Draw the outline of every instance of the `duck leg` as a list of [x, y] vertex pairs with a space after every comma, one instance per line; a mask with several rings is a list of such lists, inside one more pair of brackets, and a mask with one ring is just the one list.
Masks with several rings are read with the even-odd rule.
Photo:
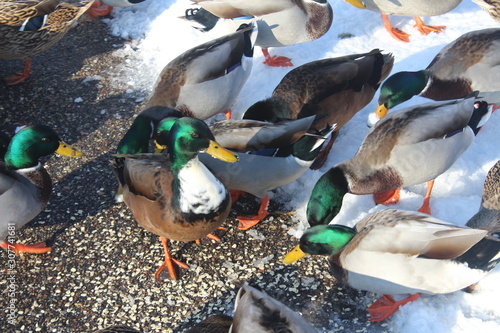
[[[217, 242], [220, 242], [220, 238], [217, 236], [211, 233], [210, 233], [206, 235], [206, 237], [213, 240]], [[217, 230], [220, 230], [227, 231], [227, 229], [223, 227], [218, 227]], [[200, 244], [202, 240], [198, 239], [194, 241], [197, 243], [195, 244]]]
[[424, 198], [423, 204], [420, 209], [417, 210], [420, 212], [425, 213], [429, 215], [431, 215], [430, 204], [430, 198], [432, 190], [434, 184], [434, 180], [431, 180], [427, 182], [427, 190], [426, 194]]
[[228, 110], [224, 112], [226, 120], [231, 120], [232, 118], [232, 110], [228, 109], [230, 110]]
[[6, 85], [15, 85], [20, 83], [26, 80], [31, 74], [30, 68], [31, 62], [31, 58], [26, 58], [24, 68], [22, 73], [15, 73], [10, 76], [3, 78], [6, 83]]
[[374, 193], [373, 195], [375, 203], [378, 204], [386, 205], [395, 204], [399, 201], [400, 195], [400, 190], [401, 189], [397, 188], [396, 189], [392, 189], [390, 190], [377, 193]]
[[186, 264], [175, 259], [170, 255], [168, 248], [168, 239], [164, 237], [160, 236], [161, 241], [163, 246], [165, 255], [165, 259], [161, 266], [157, 270], [155, 274], [155, 278], [157, 282], [160, 282], [159, 276], [165, 267], [167, 268], [169, 274], [171, 279], [178, 279], [177, 269], [176, 265], [186, 269], [190, 268]]
[[6, 249], [15, 251], [16, 255], [22, 252], [26, 253], [41, 254], [51, 251], [51, 247], [47, 247], [45, 243], [28, 244], [24, 244], [14, 243], [5, 242], [1, 244], [0, 243], [0, 247]]
[[101, 0], [96, 0], [87, 11], [87, 14], [93, 18], [101, 17], [107, 15], [111, 12], [113, 7], [106, 5], [102, 4]]
[[443, 26], [429, 26], [424, 24], [422, 19], [419, 17], [414, 17], [415, 21], [415, 27], [419, 30], [421, 34], [426, 35], [432, 32], [439, 33], [440, 33], [447, 27]]
[[238, 198], [245, 196], [245, 192], [240, 190], [230, 190], [229, 193], [230, 191], [231, 200], [232, 204], [233, 204], [240, 199]]
[[275, 67], [289, 67], [293, 66], [291, 59], [283, 56], [270, 56], [269, 52], [267, 48], [262, 48], [262, 52], [265, 58], [264, 63], [270, 66]]
[[409, 302], [415, 301], [420, 297], [420, 293], [416, 293], [400, 301], [395, 301], [391, 296], [387, 295], [383, 296], [370, 306], [367, 310], [370, 315], [370, 321], [373, 322], [383, 321], [389, 317], [395, 312], [397, 311], [399, 307]]
[[387, 14], [382, 14], [381, 13], [384, 24], [385, 29], [387, 30], [392, 37], [400, 41], [405, 42], [409, 42], [409, 36], [411, 35], [403, 31], [392, 26], [390, 22]]
[[261, 201], [261, 204], [259, 208], [258, 214], [254, 216], [238, 216], [239, 224], [238, 228], [241, 230], [247, 230], [257, 224], [269, 214], [268, 210], [267, 209], [269, 202], [269, 198], [267, 194]]

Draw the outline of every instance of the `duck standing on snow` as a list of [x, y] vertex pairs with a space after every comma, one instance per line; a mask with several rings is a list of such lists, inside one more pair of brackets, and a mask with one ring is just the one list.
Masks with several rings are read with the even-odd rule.
[[462, 0], [441, 0], [437, 1], [431, 0], [400, 0], [396, 1], [392, 0], [343, 0], [356, 7], [362, 9], [368, 9], [372, 11], [381, 13], [384, 22], [384, 26], [391, 36], [398, 40], [405, 42], [409, 42], [409, 34], [399, 29], [393, 27], [388, 19], [388, 15], [405, 16], [413, 16], [416, 22], [415, 26], [421, 33], [426, 35], [432, 32], [440, 33], [446, 26], [431, 26], [425, 25], [420, 17], [435, 16], [444, 14], [454, 9], [460, 4]]
[[295, 68], [285, 75], [273, 92], [272, 97], [254, 104], [244, 113], [244, 118], [275, 122], [278, 119], [294, 119], [306, 117], [313, 115], [326, 115], [315, 124], [316, 128], [320, 129], [336, 124], [335, 130], [330, 141], [315, 163], [315, 170], [323, 164], [332, 145], [340, 129], [359, 111], [371, 101], [380, 84], [389, 74], [392, 68], [394, 60], [392, 54], [382, 54], [380, 50], [375, 49], [367, 53], [356, 54], [314, 61]]
[[16, 73], [4, 79], [8, 85], [15, 85], [27, 79], [30, 74], [31, 57], [45, 51], [61, 40], [77, 20], [90, 6], [94, 0], [5, 0], [0, 2], [0, 59], [10, 60], [15, 59], [25, 59], [25, 65], [22, 73]]
[[[265, 57], [264, 63], [271, 66], [278, 66], [283, 67], [292, 66], [291, 59], [286, 57], [270, 56], [267, 48], [286, 46], [316, 40], [325, 34], [330, 28], [333, 21], [333, 11], [327, 0], [284, 0], [278, 1], [256, 0], [250, 1], [228, 0], [191, 0], [202, 8], [193, 15], [186, 15], [187, 19], [196, 20], [203, 25], [209, 23], [212, 28], [216, 24], [213, 22], [219, 18], [230, 19], [244, 17], [253, 17], [255, 23], [259, 29], [259, 34], [256, 41], [256, 45], [260, 46]], [[216, 16], [207, 18], [207, 12]]]
[[[475, 284], [494, 268], [500, 259], [500, 227], [491, 232], [481, 229], [474, 229], [450, 224], [420, 213], [391, 209], [377, 212], [360, 221], [354, 228], [341, 225], [320, 225], [307, 229], [301, 237], [299, 245], [285, 257], [284, 262], [288, 264], [301, 258], [308, 254], [329, 256], [329, 262], [332, 273], [338, 281], [355, 288], [385, 295], [368, 308], [372, 321], [380, 321], [386, 319], [402, 305], [415, 300], [422, 294], [434, 295], [454, 292]], [[413, 294], [409, 297], [397, 302], [390, 296], [396, 294]]]
[[481, 205], [479, 211], [467, 222], [467, 226], [474, 228], [483, 228], [495, 226], [500, 226], [500, 159], [489, 171], [485, 181]]
[[0, 212], [0, 235], [1, 247], [17, 252], [38, 253], [46, 253], [52, 249], [43, 243], [28, 245], [15, 243], [15, 232], [36, 217], [45, 207], [50, 197], [52, 189], [52, 182], [50, 176], [39, 161], [41, 157], [50, 155], [54, 153], [72, 157], [81, 157], [82, 153], [61, 141], [56, 132], [48, 126], [42, 125], [26, 126], [15, 134], [8, 147], [5, 157], [5, 161], [0, 161]]
[[243, 24], [237, 32], [221, 37], [188, 50], [168, 63], [160, 74], [153, 92], [145, 106], [145, 109], [158, 106], [165, 106], [178, 110], [185, 116], [205, 119], [222, 112], [228, 112], [241, 90], [251, 72], [254, 46], [257, 31], [255, 27]]
[[157, 282], [163, 269], [167, 267], [171, 279], [177, 279], [176, 265], [187, 268], [186, 264], [172, 258], [169, 252], [167, 243], [168, 239], [186, 242], [193, 241], [206, 236], [217, 229], [225, 220], [229, 212], [231, 204], [229, 193], [219, 180], [211, 173], [206, 168], [198, 159], [198, 153], [205, 151], [213, 156], [229, 162], [236, 162], [237, 158], [234, 154], [222, 148], [215, 141], [207, 125], [201, 120], [193, 118], [185, 117], [177, 120], [170, 130], [168, 148], [168, 154], [154, 154], [116, 155], [116, 157], [125, 157], [125, 161], [123, 170], [125, 182], [123, 189], [123, 198], [138, 223], [145, 229], [160, 236], [165, 254], [165, 261], [158, 269], [155, 275]]
[[500, 105], [500, 67], [498, 63], [498, 54], [500, 54], [500, 27], [468, 32], [446, 46], [436, 55], [426, 69], [414, 72], [399, 72], [392, 75], [381, 85], [377, 110], [369, 116], [369, 126], [387, 114], [388, 110], [408, 100], [416, 95], [438, 101], [456, 99], [465, 97], [474, 91], [479, 91], [478, 99], [486, 100], [489, 104]]
[[[376, 203], [397, 202], [400, 193], [396, 188], [419, 184], [434, 179], [447, 170], [474, 141], [474, 133], [469, 124], [475, 109], [474, 105], [475, 95], [462, 100], [427, 103], [395, 111], [376, 123], [367, 134], [360, 147], [353, 158], [338, 164], [325, 173], [314, 186], [307, 208], [307, 217], [310, 225], [328, 224], [340, 211], [345, 194], [370, 194], [391, 191], [375, 197]], [[429, 203], [430, 189], [426, 195], [421, 211], [430, 212]]]

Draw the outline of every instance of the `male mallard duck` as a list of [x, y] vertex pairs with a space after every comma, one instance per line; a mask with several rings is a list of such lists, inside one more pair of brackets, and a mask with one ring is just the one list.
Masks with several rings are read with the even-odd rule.
[[409, 42], [409, 34], [405, 32], [393, 27], [388, 19], [388, 15], [404, 16], [413, 16], [416, 22], [415, 26], [421, 33], [426, 35], [432, 32], [440, 33], [446, 26], [428, 26], [424, 24], [420, 16], [435, 16], [444, 14], [454, 9], [460, 4], [462, 0], [442, 0], [438, 1], [430, 0], [400, 0], [396, 1], [392, 0], [343, 0], [359, 9], [368, 9], [372, 11], [381, 13], [384, 22], [384, 26], [391, 36], [398, 40], [405, 42]]
[[252, 65], [252, 61], [255, 37], [257, 30], [254, 26], [242, 25], [240, 29], [234, 33], [218, 38], [193, 48], [183, 53], [167, 64], [160, 74], [152, 95], [146, 104], [145, 108], [160, 106], [170, 107], [182, 112], [184, 116], [206, 119], [218, 113], [225, 112], [229, 110], [249, 76]]
[[[307, 217], [311, 225], [328, 224], [340, 211], [344, 195], [348, 193], [359, 194], [369, 194], [382, 192], [401, 187], [419, 184], [433, 179], [447, 170], [472, 143], [474, 139], [474, 134], [468, 123], [474, 111], [475, 95], [462, 100], [427, 103], [392, 112], [380, 121], [368, 132], [359, 149], [353, 158], [338, 164], [325, 173], [314, 186], [307, 208]], [[429, 191], [423, 205], [428, 207]], [[376, 200], [378, 204], [386, 200]]]
[[318, 332], [298, 314], [282, 303], [271, 297], [264, 292], [245, 284], [240, 289], [236, 297], [234, 319], [228, 316], [222, 315], [215, 315], [209, 317], [185, 333], [221, 333], [225, 332], [240, 333], [256, 333], [279, 332], [304, 333], [313, 333]]
[[372, 124], [387, 114], [388, 110], [416, 95], [439, 101], [463, 98], [475, 90], [480, 92], [478, 98], [486, 100], [490, 104], [500, 105], [500, 67], [497, 62], [500, 51], [500, 28], [493, 28], [468, 32], [446, 46], [436, 55], [426, 69], [414, 72], [399, 72], [389, 77], [381, 86], [377, 109], [374, 114], [370, 115], [369, 124]]
[[0, 160], [0, 210], [2, 214], [0, 225], [0, 235], [1, 247], [17, 252], [40, 253], [45, 253], [51, 250], [50, 246], [46, 247], [44, 243], [25, 245], [15, 243], [15, 232], [34, 218], [43, 210], [51, 195], [52, 185], [50, 176], [39, 161], [41, 157], [55, 153], [72, 157], [81, 157], [82, 153], [62, 142], [56, 132], [49, 127], [44, 125], [26, 126], [13, 136], [6, 152], [4, 162]]
[[498, 22], [500, 22], [500, 0], [471, 0], [474, 2], [490, 14], [492, 18], [496, 20]]
[[329, 125], [337, 124], [330, 141], [319, 159], [317, 168], [323, 164], [330, 149], [340, 129], [359, 111], [371, 101], [380, 84], [389, 74], [392, 68], [394, 60], [392, 54], [382, 54], [380, 50], [376, 49], [370, 52], [320, 60], [311, 62], [298, 67], [287, 73], [274, 90], [271, 98], [255, 103], [244, 113], [244, 118], [271, 121], [282, 118], [295, 119], [318, 114], [328, 115], [317, 124], [315, 128], [324, 128]]
[[[268, 47], [278, 47], [292, 45], [317, 39], [325, 34], [330, 28], [333, 21], [333, 11], [327, 0], [297, 0], [269, 1], [262, 0], [256, 1], [222, 0], [191, 0], [202, 8], [194, 15], [187, 15], [186, 19], [193, 19], [202, 24], [206, 23], [206, 15], [201, 15], [200, 11], [207, 11], [219, 18], [229, 19], [252, 16], [259, 29], [259, 34], [255, 44], [261, 47], [265, 57], [264, 63], [273, 66], [292, 66], [291, 60], [285, 57], [269, 56]], [[211, 26], [215, 25], [210, 18]]]
[[217, 144], [207, 125], [201, 120], [193, 118], [185, 117], [177, 120], [170, 130], [168, 148], [168, 154], [115, 155], [119, 157], [125, 157], [124, 172], [125, 184], [123, 188], [124, 201], [130, 209], [136, 220], [144, 229], [160, 236], [165, 252], [165, 260], [155, 274], [156, 280], [166, 266], [171, 278], [176, 279], [177, 275], [174, 264], [187, 268], [185, 264], [173, 259], [168, 251], [167, 240], [171, 239], [186, 242], [196, 240], [206, 236], [218, 228], [225, 220], [229, 212], [231, 204], [229, 193], [220, 181], [212, 174], [206, 168], [198, 159], [198, 153], [205, 151], [213, 156], [229, 162], [237, 162], [237, 157]]
[[17, 84], [25, 80], [30, 74], [31, 57], [43, 52], [50, 48], [64, 36], [82, 14], [87, 10], [94, 0], [5, 0], [0, 2], [0, 36], [2, 37], [0, 43], [0, 59], [25, 59], [25, 66], [22, 73], [16, 73], [12, 76], [4, 78], [8, 85], [12, 85]]
[[87, 13], [94, 18], [107, 15], [111, 13], [113, 7], [124, 7], [129, 6], [143, 2], [145, 0], [96, 0], [89, 9]]
[[[372, 321], [382, 321], [395, 312], [399, 306], [418, 298], [420, 293], [434, 295], [454, 292], [475, 284], [489, 272], [499, 262], [500, 240], [496, 237], [490, 236], [487, 230], [469, 228], [450, 224], [420, 213], [392, 209], [376, 212], [361, 221], [353, 228], [341, 225], [319, 225], [306, 230], [300, 240], [300, 244], [285, 257], [285, 263], [290, 263], [308, 254], [329, 256], [329, 263], [333, 274], [340, 282], [357, 289], [365, 290], [386, 295], [369, 307]], [[396, 303], [389, 294], [417, 294]], [[498, 227], [495, 232], [500, 233]]]
[[489, 171], [485, 181], [481, 205], [479, 211], [467, 222], [467, 226], [474, 228], [481, 228], [495, 226], [500, 226], [500, 159]]
[[[206, 154], [199, 154], [199, 159], [229, 190], [237, 192], [247, 192], [261, 199], [261, 203], [258, 214], [254, 216], [238, 216], [240, 230], [246, 230], [255, 225], [268, 215], [267, 207], [269, 201], [268, 192], [278, 187], [291, 183], [301, 176], [310, 166], [316, 157], [326, 137], [334, 128], [329, 127], [318, 135], [310, 134], [305, 135], [289, 146], [280, 147], [273, 156], [266, 156], [242, 153], [235, 153], [238, 157], [238, 164], [230, 165], [222, 161], [214, 159]], [[169, 133], [174, 122], [172, 118], [166, 118], [159, 123], [155, 137], [157, 144], [161, 146], [168, 146]], [[272, 136], [261, 136], [262, 139], [272, 138]], [[238, 200], [236, 195], [233, 201]], [[267, 143], [263, 139], [262, 144]]]
[[[166, 107], [162, 107], [158, 106], [149, 108], [142, 111], [137, 115], [129, 129], [125, 134], [118, 144], [116, 154], [134, 154], [147, 153], [149, 152], [150, 140], [152, 139], [158, 124], [163, 118], [172, 117], [179, 118], [183, 115], [179, 111]], [[123, 202], [122, 185], [126, 182], [123, 178], [123, 173], [124, 157], [116, 157], [112, 165], [113, 171], [118, 180], [119, 186], [115, 194], [115, 202]]]

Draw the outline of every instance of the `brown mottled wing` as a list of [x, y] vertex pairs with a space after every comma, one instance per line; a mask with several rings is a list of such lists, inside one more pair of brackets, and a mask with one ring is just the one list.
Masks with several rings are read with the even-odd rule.
[[482, 206], [487, 209], [496, 210], [500, 210], [500, 159], [489, 171], [485, 181], [482, 199]]

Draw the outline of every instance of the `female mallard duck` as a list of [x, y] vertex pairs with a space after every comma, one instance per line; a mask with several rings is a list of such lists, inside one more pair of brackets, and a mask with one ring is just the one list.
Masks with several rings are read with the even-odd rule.
[[[354, 228], [341, 225], [320, 225], [307, 229], [301, 237], [300, 244], [285, 257], [284, 262], [288, 264], [303, 257], [308, 254], [329, 256], [329, 262], [333, 275], [342, 283], [355, 288], [385, 295], [368, 308], [372, 321], [380, 321], [386, 319], [402, 305], [418, 298], [420, 294], [443, 294], [458, 291], [476, 283], [495, 267], [499, 260], [500, 240], [486, 230], [469, 228], [450, 224], [420, 213], [392, 209], [377, 212], [360, 221]], [[396, 303], [389, 294], [414, 294]], [[500, 227], [493, 232], [498, 236]]]
[[215, 315], [209, 317], [185, 333], [223, 333], [227, 332], [238, 333], [255, 333], [278, 332], [307, 333], [313, 333], [318, 332], [298, 314], [282, 303], [273, 298], [266, 293], [246, 284], [239, 289], [236, 297], [234, 318], [224, 315]]
[[382, 54], [380, 50], [376, 49], [370, 52], [314, 61], [301, 66], [287, 73], [275, 89], [271, 98], [255, 103], [245, 113], [244, 118], [268, 121], [274, 121], [281, 118], [294, 119], [310, 116], [314, 114], [322, 114], [327, 115], [316, 124], [316, 128], [324, 128], [329, 125], [337, 124], [332, 137], [314, 168], [318, 168], [323, 164], [330, 149], [340, 129], [359, 111], [371, 101], [380, 84], [389, 74], [392, 68], [394, 60], [392, 54]]
[[474, 2], [490, 14], [490, 15], [495, 21], [500, 22], [500, 0], [471, 0]]
[[218, 228], [225, 220], [229, 212], [231, 204], [229, 193], [219, 180], [205, 168], [198, 158], [198, 153], [205, 151], [213, 156], [229, 162], [236, 162], [237, 158], [234, 154], [222, 148], [216, 143], [207, 125], [201, 120], [193, 118], [185, 117], [177, 120], [170, 130], [168, 148], [168, 155], [160, 154], [116, 155], [125, 158], [124, 171], [125, 184], [123, 188], [124, 201], [130, 209], [136, 220], [144, 229], [160, 236], [165, 252], [165, 260], [155, 274], [156, 280], [166, 266], [171, 278], [176, 279], [177, 275], [174, 264], [187, 268], [185, 264], [173, 259], [168, 251], [167, 240], [171, 239], [186, 242], [196, 240], [206, 236]]
[[500, 226], [500, 159], [489, 171], [485, 181], [481, 205], [479, 211], [467, 222], [467, 226], [474, 228], [482, 228], [496, 226]]
[[373, 124], [387, 114], [388, 110], [408, 100], [415, 95], [439, 101], [463, 98], [474, 91], [480, 91], [479, 98], [486, 100], [489, 104], [500, 105], [500, 67], [497, 62], [500, 51], [500, 27], [469, 32], [463, 35], [443, 48], [434, 58], [426, 69], [414, 72], [399, 72], [389, 77], [381, 86], [377, 110], [370, 115], [369, 124]]
[[82, 153], [62, 142], [56, 132], [49, 127], [44, 125], [26, 126], [13, 136], [5, 155], [5, 161], [0, 161], [0, 210], [2, 214], [0, 226], [0, 238], [3, 242], [0, 246], [16, 252], [43, 253], [50, 251], [51, 247], [46, 247], [44, 243], [25, 245], [15, 243], [15, 232], [34, 218], [43, 210], [51, 195], [52, 185], [50, 176], [39, 161], [41, 157], [55, 153], [72, 157], [81, 157]]
[[388, 15], [405, 16], [413, 16], [416, 22], [415, 26], [421, 33], [426, 35], [432, 32], [440, 33], [446, 26], [428, 26], [424, 24], [420, 16], [435, 16], [444, 14], [454, 9], [460, 4], [462, 0], [442, 0], [438, 1], [430, 0], [400, 0], [396, 1], [392, 0], [343, 0], [359, 9], [368, 9], [372, 11], [381, 13], [384, 22], [384, 26], [391, 36], [398, 40], [405, 42], [409, 42], [409, 34], [399, 29], [393, 27], [388, 19]]
[[[338, 164], [325, 173], [314, 186], [307, 208], [307, 217], [310, 225], [327, 224], [340, 212], [344, 195], [348, 193], [357, 194], [369, 194], [382, 192], [401, 187], [419, 184], [433, 179], [447, 170], [473, 142], [474, 134], [468, 123], [474, 111], [475, 96], [471, 96], [466, 99], [422, 104], [393, 112], [380, 121], [370, 130], [353, 158]], [[422, 210], [428, 211], [430, 191], [427, 192]], [[386, 199], [376, 198], [376, 203], [383, 203]]]
[[[273, 156], [266, 156], [242, 153], [235, 153], [238, 157], [238, 163], [234, 165], [229, 165], [223, 161], [214, 159], [206, 154], [200, 154], [198, 159], [233, 193], [237, 193], [233, 197], [233, 202], [237, 200], [240, 192], [247, 192], [261, 199], [261, 203], [257, 216], [239, 216], [239, 230], [246, 230], [254, 226], [269, 214], [267, 208], [269, 201], [268, 192], [278, 187], [291, 183], [300, 177], [310, 166], [317, 156], [326, 137], [334, 129], [328, 128], [318, 135], [310, 134], [305, 135], [289, 146], [280, 147]], [[173, 122], [169, 117], [159, 123], [155, 137], [157, 144], [163, 146], [168, 145], [167, 141]]]
[[43, 52], [50, 48], [64, 36], [82, 14], [87, 10], [94, 0], [6, 0], [0, 2], [0, 34], [1, 38], [0, 47], [0, 59], [25, 59], [25, 66], [22, 73], [16, 73], [12, 76], [4, 78], [8, 85], [12, 85], [17, 84], [25, 80], [30, 74], [31, 57]]
[[[202, 24], [206, 23], [205, 17], [200, 11], [207, 11], [219, 18], [230, 19], [248, 16], [255, 18], [255, 23], [260, 30], [255, 44], [261, 47], [265, 58], [264, 63], [271, 66], [292, 66], [291, 60], [285, 57], [269, 56], [268, 47], [278, 47], [292, 45], [317, 39], [325, 34], [330, 28], [333, 21], [333, 11], [327, 0], [297, 0], [269, 1], [262, 0], [256, 1], [222, 0], [191, 0], [202, 8], [194, 15], [187, 15], [186, 18], [196, 20]], [[216, 25], [210, 18], [211, 26]]]
[[254, 26], [242, 25], [237, 32], [221, 37], [188, 50], [167, 64], [160, 74], [152, 95], [146, 104], [145, 109], [157, 106], [166, 106], [182, 112], [184, 116], [195, 117], [201, 119], [206, 119], [218, 113], [229, 111], [247, 79], [251, 70], [255, 37], [257, 30]]

